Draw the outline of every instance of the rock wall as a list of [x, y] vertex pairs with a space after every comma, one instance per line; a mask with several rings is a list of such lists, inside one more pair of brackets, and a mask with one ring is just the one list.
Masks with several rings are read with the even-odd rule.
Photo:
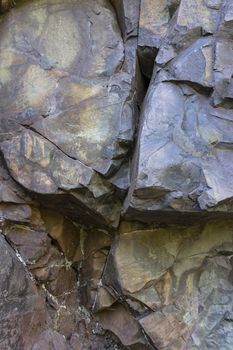
[[68, 0], [21, 0], [15, 1], [1, 0], [0, 5], [0, 201], [0, 350], [99, 350], [103, 349], [162, 350], [232, 350], [233, 346], [233, 137], [233, 55], [233, 2], [229, 0]]

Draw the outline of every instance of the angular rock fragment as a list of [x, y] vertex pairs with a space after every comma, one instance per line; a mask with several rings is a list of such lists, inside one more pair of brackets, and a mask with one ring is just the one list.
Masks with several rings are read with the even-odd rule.
[[154, 61], [159, 48], [163, 37], [165, 36], [168, 29], [168, 23], [170, 19], [169, 8], [168, 4], [166, 0], [158, 0], [154, 1], [148, 0], [141, 0], [140, 15], [139, 27], [138, 40], [138, 47], [139, 59], [141, 67], [143, 73], [147, 78], [151, 77], [153, 71]]
[[171, 348], [176, 349], [184, 349], [186, 345], [184, 336], [186, 332], [186, 330], [181, 322], [179, 322], [172, 316], [171, 309], [168, 312], [168, 318], [161, 312], [152, 313], [145, 317], [140, 320], [140, 323], [156, 347], [160, 349], [166, 348], [171, 349]]
[[204, 87], [212, 87], [214, 83], [213, 78], [213, 70], [214, 54], [213, 39], [208, 37], [206, 38], [200, 38], [186, 49], [183, 51], [168, 64], [167, 68], [171, 76], [171, 81], [173, 78], [177, 81], [185, 81], [198, 84]]
[[82, 297], [82, 302], [93, 312], [97, 312], [111, 306], [115, 302], [115, 298], [111, 295], [107, 289], [102, 286], [102, 278], [112, 239], [106, 231], [94, 229], [86, 229], [82, 227], [80, 229], [80, 243], [77, 247], [75, 256], [73, 258], [74, 263], [80, 271], [80, 283], [81, 285], [80, 290]]
[[168, 28], [168, 24], [170, 17], [168, 4], [166, 0], [161, 0], [163, 1], [158, 0], [154, 1], [148, 0], [141, 0], [141, 6], [139, 26], [139, 46], [143, 46], [152, 47], [158, 48], [162, 37], [165, 35]]
[[121, 342], [124, 346], [131, 346], [135, 345], [140, 344], [142, 350], [147, 348], [143, 346], [144, 341], [142, 333], [138, 324], [133, 318], [130, 314], [121, 304], [116, 304], [111, 307], [111, 310], [102, 311], [98, 314], [98, 318], [103, 328], [109, 330], [115, 334], [119, 338]]
[[199, 27], [203, 30], [203, 34], [208, 33], [213, 33], [217, 30], [218, 20], [220, 13], [218, 11], [221, 5], [221, 1], [219, 0], [211, 2], [212, 1], [192, 0], [181, 0], [177, 15], [177, 25], [182, 27], [186, 27], [188, 31], [198, 27]]
[[162, 40], [156, 60], [156, 63], [160, 65], [165, 65], [178, 54], [188, 47], [203, 35], [211, 35], [217, 32], [219, 22], [221, 14], [220, 9], [221, 1], [215, 2], [215, 6], [210, 4], [208, 1], [198, 0], [181, 0], [179, 5], [169, 25], [166, 36]]
[[46, 232], [37, 232], [33, 230], [26, 226], [17, 224], [10, 227], [6, 229], [4, 233], [8, 240], [16, 247], [20, 254], [24, 262], [30, 266], [34, 264], [47, 253], [48, 253], [49, 247], [51, 243], [49, 238]]
[[232, 48], [233, 50], [232, 41], [232, 7], [230, 3], [226, 3], [223, 9], [223, 15], [222, 13], [221, 21], [217, 35], [216, 45], [215, 50], [215, 60], [214, 71], [215, 83], [213, 96], [213, 104], [217, 106], [220, 105], [227, 108], [232, 108], [232, 75], [233, 73], [232, 68], [233, 64], [232, 57]]
[[138, 32], [139, 13], [140, 11], [140, 0], [110, 0], [113, 5], [116, 9], [121, 29], [124, 35], [125, 40], [126, 39], [133, 36], [137, 36]]
[[46, 230], [49, 234], [58, 244], [60, 248], [66, 257], [69, 261], [73, 261], [76, 252], [80, 244], [80, 232], [78, 227], [77, 227], [70, 221], [65, 218], [61, 214], [54, 211], [46, 208], [41, 209], [43, 219], [45, 224]]
[[9, 175], [7, 171], [4, 167], [3, 161], [1, 157], [0, 162], [0, 216], [1, 220], [22, 221], [29, 221], [30, 217], [32, 214], [31, 208], [28, 204], [33, 202], [28, 197], [24, 191], [17, 185]]

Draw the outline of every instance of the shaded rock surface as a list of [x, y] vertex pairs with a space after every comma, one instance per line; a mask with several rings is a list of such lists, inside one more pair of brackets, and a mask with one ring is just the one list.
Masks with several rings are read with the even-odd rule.
[[[19, 222], [15, 223], [10, 220], [2, 220], [2, 228], [0, 237], [1, 243], [1, 272], [0, 276], [1, 296], [0, 300], [1, 306], [1, 349], [72, 349], [76, 350], [83, 349], [121, 349], [121, 345], [103, 330], [99, 324], [93, 320], [89, 312], [84, 306], [78, 286], [79, 265], [83, 259], [83, 252], [85, 239], [82, 232], [82, 226], [75, 226], [60, 214], [35, 207], [31, 207], [33, 214], [27, 222]], [[56, 241], [52, 229], [56, 229]], [[66, 238], [65, 245], [61, 238]], [[50, 226], [54, 221], [56, 225]]]
[[56, 0], [15, 1], [1, 0], [0, 5], [0, 205], [0, 350], [127, 350], [233, 350], [233, 223], [232, 219], [233, 179], [232, 125], [233, 117], [233, 60], [233, 3], [225, 0], [70, 0], [63, 2]]
[[[17, 259], [12, 249], [7, 243], [3, 237], [0, 237], [1, 261], [0, 287], [1, 293], [1, 306], [0, 329], [1, 336], [0, 345], [1, 349], [19, 348], [30, 348], [37, 335], [43, 330], [43, 326], [45, 322], [45, 309], [44, 300], [36, 288], [30, 277], [26, 272], [23, 265]], [[30, 324], [30, 329], [28, 329], [28, 324]]]

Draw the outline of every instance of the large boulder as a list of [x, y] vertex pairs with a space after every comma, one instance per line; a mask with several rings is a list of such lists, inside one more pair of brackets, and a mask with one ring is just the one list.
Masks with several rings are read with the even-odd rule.
[[[0, 111], [2, 151], [12, 177], [27, 189], [37, 194], [52, 195], [54, 200], [58, 199], [60, 208], [78, 220], [87, 216], [84, 222], [116, 227], [119, 221], [120, 203], [115, 194], [117, 186], [113, 186], [104, 178], [115, 175], [126, 156], [134, 134], [134, 125], [136, 59], [136, 40], [130, 40], [124, 44], [114, 9], [107, 0], [69, 1], [64, 4], [56, 0], [45, 1], [21, 2], [1, 19], [0, 52], [0, 89], [1, 107]], [[73, 204], [66, 209], [67, 196]], [[135, 15], [134, 28], [138, 18]]]
[[[231, 149], [232, 139], [232, 121], [233, 115], [232, 111], [214, 108], [209, 104], [209, 99], [184, 85], [165, 81], [159, 81], [155, 79], [151, 83], [145, 102], [141, 118], [140, 136], [136, 150], [135, 170], [129, 193], [125, 203], [125, 209], [129, 216], [140, 217], [145, 220], [166, 220], [171, 212], [171, 216], [176, 212], [198, 215], [209, 212], [230, 213], [232, 209], [233, 185], [232, 179], [233, 171], [232, 164], [233, 154]], [[161, 219], [161, 211], [167, 211], [166, 215]]]
[[[135, 150], [130, 188], [124, 206], [124, 212], [128, 218], [139, 219], [145, 221], [173, 222], [177, 221], [188, 222], [208, 216], [228, 216], [232, 212], [233, 184], [232, 180], [233, 170], [231, 165], [233, 160], [232, 145], [232, 69], [233, 65], [232, 56], [232, 6], [226, 1], [190, 1], [182, 0], [172, 5], [176, 12], [171, 11], [170, 2], [159, 2], [159, 10], [149, 1], [142, 1], [139, 26], [139, 45], [144, 36], [145, 45], [150, 48], [156, 47], [156, 58], [152, 76], [147, 94], [143, 104], [140, 120], [137, 144]], [[150, 21], [143, 12], [151, 14]]]

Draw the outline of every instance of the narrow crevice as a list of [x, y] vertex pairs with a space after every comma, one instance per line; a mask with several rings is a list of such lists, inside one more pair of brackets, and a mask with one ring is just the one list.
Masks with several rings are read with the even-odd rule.
[[150, 80], [152, 76], [155, 62], [155, 59], [158, 53], [158, 49], [156, 47], [138, 46], [138, 55], [139, 63], [143, 78], [144, 78], [145, 86], [148, 88]]

